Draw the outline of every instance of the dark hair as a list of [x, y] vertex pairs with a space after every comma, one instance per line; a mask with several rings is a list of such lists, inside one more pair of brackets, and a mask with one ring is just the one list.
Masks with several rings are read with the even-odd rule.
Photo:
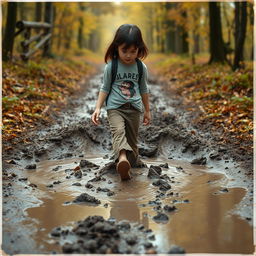
[[135, 46], [138, 50], [138, 58], [144, 59], [148, 54], [148, 49], [145, 44], [142, 37], [142, 34], [138, 26], [131, 24], [122, 24], [117, 30], [114, 38], [112, 42], [108, 48], [105, 55], [105, 62], [107, 63], [108, 59], [113, 59], [117, 57], [118, 57], [118, 51], [117, 49], [119, 45], [125, 44], [125, 49], [127, 49], [131, 47], [131, 46]]

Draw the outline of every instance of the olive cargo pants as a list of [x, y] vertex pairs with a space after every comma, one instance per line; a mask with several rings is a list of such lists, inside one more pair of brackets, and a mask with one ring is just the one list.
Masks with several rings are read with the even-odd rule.
[[141, 112], [137, 110], [132, 107], [127, 108], [125, 107], [121, 107], [117, 109], [112, 109], [107, 111], [110, 128], [112, 136], [112, 142], [114, 154], [114, 160], [118, 160], [120, 150], [125, 149], [127, 154], [127, 158], [129, 161], [132, 167], [135, 166], [138, 158], [138, 148], [137, 144], [138, 140], [138, 133], [140, 121]]

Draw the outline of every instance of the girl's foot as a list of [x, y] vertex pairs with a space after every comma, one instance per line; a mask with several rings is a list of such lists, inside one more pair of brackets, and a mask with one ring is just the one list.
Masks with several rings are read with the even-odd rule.
[[117, 165], [117, 172], [120, 174], [121, 180], [127, 180], [131, 179], [130, 172], [130, 168], [131, 168], [130, 164], [128, 160], [126, 160], [122, 159], [124, 160], [120, 160]]

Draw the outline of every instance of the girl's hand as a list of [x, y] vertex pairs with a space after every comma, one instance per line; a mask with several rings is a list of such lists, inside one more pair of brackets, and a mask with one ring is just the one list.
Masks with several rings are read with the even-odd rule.
[[97, 109], [97, 107], [91, 117], [92, 122], [96, 125], [99, 125], [100, 122], [99, 121], [100, 109]]
[[151, 120], [151, 115], [150, 111], [145, 111], [144, 114], [143, 121], [143, 125], [149, 125]]

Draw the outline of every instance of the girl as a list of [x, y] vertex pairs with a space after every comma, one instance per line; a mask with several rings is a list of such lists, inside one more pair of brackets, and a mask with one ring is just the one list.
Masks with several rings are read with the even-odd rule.
[[[143, 125], [149, 125], [151, 118], [149, 103], [149, 93], [147, 83], [147, 66], [139, 60], [144, 58], [148, 55], [148, 50], [142, 38], [141, 30], [136, 25], [124, 24], [118, 28], [114, 38], [105, 55], [105, 67], [103, 80], [103, 84], [100, 90], [95, 110], [91, 117], [92, 121], [95, 125], [99, 125], [99, 117], [102, 105], [106, 100], [106, 107], [108, 119], [112, 135], [112, 140], [115, 162], [117, 162], [116, 168], [122, 180], [130, 179], [130, 168], [138, 166], [138, 152], [137, 141], [140, 118], [140, 114], [144, 112]], [[113, 75], [113, 66], [115, 61], [117, 67], [116, 74]], [[141, 75], [139, 72], [139, 61], [141, 64]]]

